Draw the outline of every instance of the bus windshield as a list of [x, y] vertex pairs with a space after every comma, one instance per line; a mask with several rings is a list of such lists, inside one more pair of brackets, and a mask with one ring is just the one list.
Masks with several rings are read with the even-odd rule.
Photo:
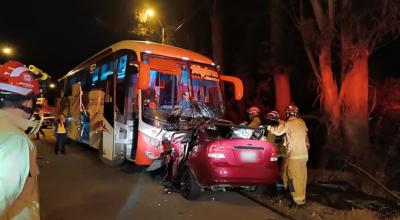
[[189, 116], [186, 118], [199, 119], [222, 118], [224, 109], [222, 99], [221, 91], [219, 86], [218, 75], [213, 66], [186, 61], [176, 60], [176, 65], [179, 73], [175, 74], [170, 74], [172, 73], [161, 69], [151, 68], [149, 86], [146, 90], [142, 90], [142, 103], [143, 117], [147, 119], [152, 119], [164, 122], [167, 122], [170, 114], [178, 109], [182, 110], [182, 115]]

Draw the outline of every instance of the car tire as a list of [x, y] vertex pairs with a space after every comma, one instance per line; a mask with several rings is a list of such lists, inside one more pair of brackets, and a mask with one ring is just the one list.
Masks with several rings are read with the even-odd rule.
[[186, 168], [183, 173], [181, 179], [181, 185], [180, 187], [181, 191], [181, 195], [186, 199], [190, 200], [194, 200], [198, 198], [201, 192], [201, 188], [198, 184], [194, 176], [190, 170], [189, 168]]

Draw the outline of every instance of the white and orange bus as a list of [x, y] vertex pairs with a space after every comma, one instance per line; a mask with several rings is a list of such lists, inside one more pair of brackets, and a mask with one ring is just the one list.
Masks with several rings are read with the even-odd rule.
[[224, 109], [220, 85], [221, 81], [233, 83], [235, 90], [235, 99], [240, 100], [243, 95], [243, 85], [240, 79], [234, 77], [219, 74], [215, 65], [212, 60], [198, 53], [175, 47], [149, 42], [126, 40], [114, 44], [93, 56], [76, 67], [59, 80], [60, 96], [57, 100], [57, 111], [65, 114], [71, 125], [68, 130], [68, 137], [73, 140], [84, 143], [99, 150], [99, 155], [103, 162], [109, 165], [119, 165], [125, 160], [133, 161], [139, 165], [148, 165], [162, 153], [162, 138], [168, 137], [169, 130], [163, 129], [168, 126], [168, 117], [174, 109], [182, 103], [183, 94], [190, 95], [191, 101], [199, 102], [208, 107], [212, 113], [213, 117], [223, 117]]

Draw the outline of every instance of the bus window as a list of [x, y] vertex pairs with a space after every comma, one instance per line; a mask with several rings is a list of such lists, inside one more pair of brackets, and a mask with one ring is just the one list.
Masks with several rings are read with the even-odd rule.
[[63, 79], [59, 81], [58, 86], [59, 89], [60, 87], [59, 92], [59, 97], [64, 97], [66, 85], [65, 84], [66, 80], [64, 77]]
[[108, 77], [109, 76], [113, 74], [113, 62], [111, 61], [104, 63], [101, 65], [100, 80], [103, 81], [107, 79]]
[[224, 112], [223, 105], [222, 96], [220, 92], [218, 79], [211, 76], [202, 76], [198, 74], [192, 72], [191, 79], [193, 95], [192, 100], [198, 102], [204, 103], [213, 113], [215, 115], [222, 118]]
[[116, 59], [117, 69], [117, 75], [116, 100], [116, 104], [118, 111], [122, 114], [124, 114], [125, 104], [125, 88], [126, 90], [125, 79], [126, 72], [128, 61], [127, 63], [128, 56], [129, 55], [125, 54]]
[[105, 90], [107, 78], [112, 77], [113, 71], [113, 62], [111, 56], [109, 56], [97, 62], [95, 70], [91, 73], [91, 85], [92, 89], [100, 89]]
[[78, 76], [74, 75], [72, 76], [67, 78], [66, 80], [65, 89], [65, 94], [63, 95], [67, 96], [71, 96], [72, 94], [72, 86], [76, 83], [78, 82], [77, 77]]
[[92, 86], [98, 85], [97, 84], [99, 80], [100, 67], [96, 67], [95, 71], [92, 73]]
[[151, 70], [150, 73], [150, 77], [149, 88], [145, 90], [142, 90], [142, 100], [143, 106], [144, 116], [148, 118], [152, 118], [163, 121], [167, 121], [168, 115], [173, 109], [177, 103], [177, 84], [178, 80], [176, 75], [164, 74], [164, 73]]
[[90, 90], [91, 88], [91, 81], [92, 79], [89, 74], [89, 69], [87, 68], [80, 71], [79, 71], [78, 75], [80, 80], [81, 86], [82, 91], [86, 92]]
[[123, 55], [117, 59], [117, 78], [120, 79], [124, 79], [125, 77], [126, 67], [128, 55]]

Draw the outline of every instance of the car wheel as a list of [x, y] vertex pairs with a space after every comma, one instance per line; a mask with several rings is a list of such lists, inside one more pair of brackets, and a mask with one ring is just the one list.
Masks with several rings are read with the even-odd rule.
[[189, 200], [193, 200], [199, 197], [201, 190], [200, 186], [197, 183], [194, 176], [190, 170], [191, 169], [186, 168], [183, 173], [181, 179], [181, 193], [183, 197]]

